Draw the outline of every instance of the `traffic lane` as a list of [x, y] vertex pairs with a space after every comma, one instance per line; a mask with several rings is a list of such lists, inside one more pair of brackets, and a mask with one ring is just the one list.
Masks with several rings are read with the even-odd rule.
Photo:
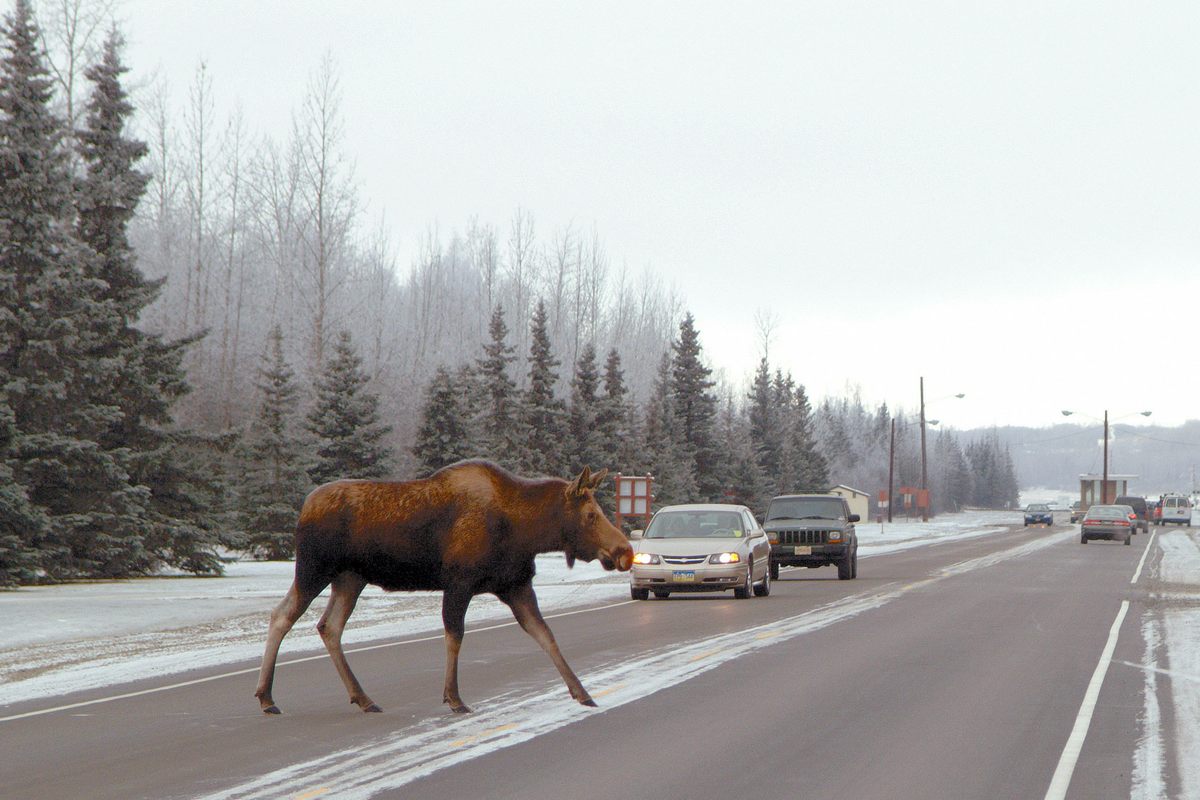
[[[731, 796], [1029, 798], [1044, 795], [1141, 549], [1093, 547], [1092, 559], [1080, 559], [1077, 540], [1054, 545], [1041, 554], [940, 581], [846, 622], [755, 653], [675, 687], [523, 744], [435, 774], [383, 797], [430, 798], [463, 796], [483, 785], [491, 798], [558, 798], [568, 781], [572, 798], [608, 798], [615, 792], [655, 797], [721, 798]], [[1103, 697], [1115, 714], [1095, 723], [1104, 732], [1088, 742], [1122, 741], [1137, 733], [1131, 687], [1113, 685], [1120, 698]], [[1128, 796], [1128, 781], [1120, 791], [1092, 796]]]
[[[275, 693], [285, 712], [283, 718], [266, 718], [252, 698], [253, 673], [2, 725], [18, 725], [16, 736], [5, 730], [5, 748], [13, 747], [16, 758], [2, 760], [16, 766], [4, 785], [71, 797], [78, 779], [55, 768], [65, 762], [77, 765], [97, 797], [161, 796], [166, 787], [201, 786], [234, 782], [364, 741], [445, 712], [440, 696], [444, 650], [440, 638], [352, 654], [351, 663], [371, 694], [389, 713], [365, 716], [349, 707], [341, 684], [325, 658], [279, 669]], [[1007, 538], [933, 547], [922, 556], [913, 550], [873, 560], [875, 577], [851, 581], [784, 581], [770, 598], [735, 601], [728, 594], [638, 603], [550, 620], [564, 652], [588, 686], [588, 667], [620, 655], [741, 628], [800, 612], [886, 582], [894, 573], [921, 576], [964, 557], [1009, 546], [1018, 540]], [[469, 631], [462, 654], [462, 680], [467, 699], [493, 697], [516, 685], [555, 684], [559, 679], [548, 661], [527, 636], [511, 625], [494, 630]]]

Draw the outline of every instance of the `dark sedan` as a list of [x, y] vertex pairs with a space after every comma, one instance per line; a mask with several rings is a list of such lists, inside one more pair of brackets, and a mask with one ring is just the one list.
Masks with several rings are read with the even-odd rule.
[[1047, 504], [1031, 504], [1025, 509], [1024, 520], [1024, 525], [1028, 526], [1032, 524], [1040, 524], [1053, 527], [1054, 521], [1052, 512]]
[[1085, 544], [1091, 539], [1107, 539], [1122, 542], [1130, 546], [1133, 522], [1129, 519], [1130, 511], [1127, 506], [1105, 505], [1093, 505], [1088, 510], [1081, 524], [1081, 543]]

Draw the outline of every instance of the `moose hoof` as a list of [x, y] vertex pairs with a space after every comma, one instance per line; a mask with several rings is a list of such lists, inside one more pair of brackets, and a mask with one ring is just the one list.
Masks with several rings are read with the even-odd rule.
[[364, 713], [382, 713], [382, 708], [373, 702], [366, 706], [362, 708]]
[[598, 705], [592, 698], [588, 697], [587, 698], [580, 700], [580, 704], [589, 707], [598, 707]]
[[262, 708], [263, 713], [270, 715], [281, 715], [281, 710], [275, 705], [273, 704]]

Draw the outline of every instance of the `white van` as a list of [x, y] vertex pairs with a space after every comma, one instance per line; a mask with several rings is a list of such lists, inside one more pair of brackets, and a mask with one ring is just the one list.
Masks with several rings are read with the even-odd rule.
[[1191, 502], [1187, 496], [1174, 494], [1162, 496], [1160, 524], [1171, 524], [1190, 525], [1191, 519]]

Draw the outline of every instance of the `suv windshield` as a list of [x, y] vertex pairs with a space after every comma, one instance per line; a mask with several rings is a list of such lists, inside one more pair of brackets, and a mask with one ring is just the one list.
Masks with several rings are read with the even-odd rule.
[[669, 511], [657, 513], [652, 520], [644, 535], [646, 539], [671, 538], [739, 538], [745, 535], [741, 513], [727, 511]]
[[840, 520], [845, 519], [845, 513], [843, 501], [838, 498], [808, 497], [810, 498], [783, 498], [774, 500], [770, 503], [766, 517], [767, 521], [778, 519], [825, 519]]

